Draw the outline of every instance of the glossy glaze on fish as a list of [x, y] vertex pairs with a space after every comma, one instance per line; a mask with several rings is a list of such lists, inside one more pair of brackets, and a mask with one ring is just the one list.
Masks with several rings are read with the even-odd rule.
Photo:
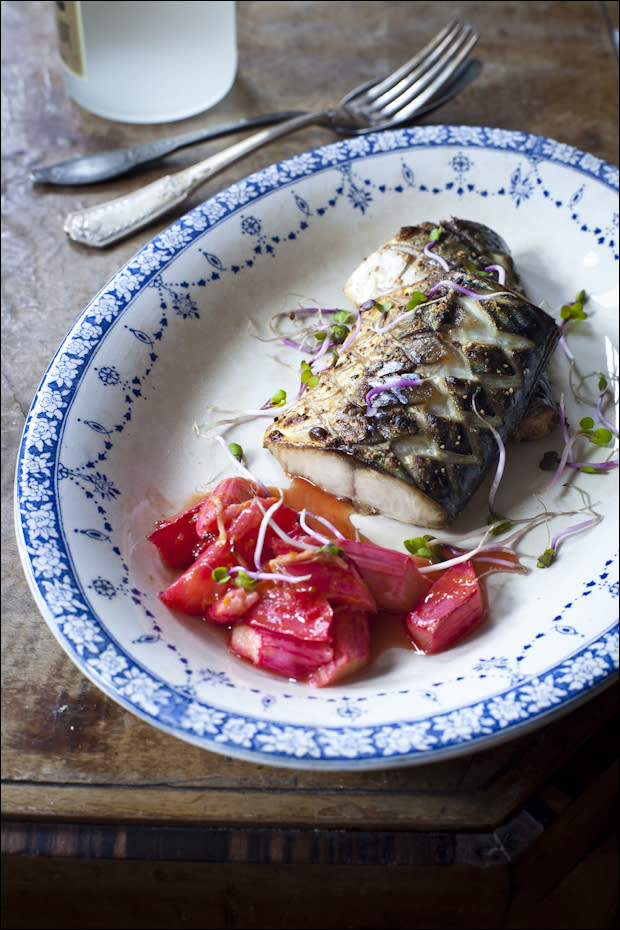
[[[560, 333], [553, 319], [518, 293], [498, 286], [496, 281], [463, 271], [445, 271], [436, 264], [424, 278], [371, 303], [362, 312], [362, 327], [355, 339], [319, 377], [318, 385], [307, 388], [299, 400], [277, 417], [265, 433], [264, 443], [287, 473], [304, 476], [337, 496], [350, 499], [360, 511], [380, 512], [405, 522], [433, 528], [446, 525], [462, 510], [497, 460], [498, 446], [491, 427], [506, 441], [522, 418]], [[433, 296], [411, 309], [414, 291]], [[461, 289], [477, 293], [482, 299], [465, 295]]]

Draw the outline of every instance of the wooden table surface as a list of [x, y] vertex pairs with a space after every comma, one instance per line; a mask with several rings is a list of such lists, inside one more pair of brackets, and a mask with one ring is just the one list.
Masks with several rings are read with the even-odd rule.
[[[108, 250], [90, 250], [72, 243], [61, 230], [66, 213], [134, 189], [136, 178], [117, 179], [91, 188], [48, 188], [30, 183], [28, 166], [155, 138], [267, 110], [325, 106], [358, 83], [394, 67], [453, 16], [471, 22], [481, 34], [475, 55], [485, 63], [480, 77], [456, 99], [421, 121], [495, 126], [550, 136], [618, 165], [618, 5], [608, 2], [238, 2], [239, 71], [233, 91], [211, 111], [180, 123], [145, 127], [112, 123], [89, 114], [68, 100], [57, 59], [53, 2], [2, 2], [3, 230], [2, 275], [2, 411], [3, 925], [7, 927], [389, 927], [617, 927], [617, 691], [615, 685], [540, 729], [474, 754], [421, 766], [351, 773], [279, 769], [211, 754], [148, 726], [102, 694], [74, 667], [42, 620], [21, 570], [13, 529], [12, 483], [19, 440], [36, 388], [58, 344], [90, 299], [142, 245], [175, 218], [175, 213]], [[252, 171], [334, 139], [328, 130], [310, 127], [257, 152], [207, 183], [179, 214]], [[168, 169], [187, 165], [222, 146], [218, 141], [169, 156]], [[142, 172], [144, 182], [163, 174], [159, 165]]]

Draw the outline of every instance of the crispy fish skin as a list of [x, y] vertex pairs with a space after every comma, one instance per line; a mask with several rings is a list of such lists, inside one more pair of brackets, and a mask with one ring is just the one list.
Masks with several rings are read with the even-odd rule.
[[[489, 265], [501, 265], [506, 272], [505, 285], [512, 290], [522, 292], [519, 279], [507, 244], [499, 234], [485, 225], [453, 217], [434, 225], [430, 221], [401, 228], [397, 234], [364, 259], [349, 277], [344, 289], [347, 296], [358, 307], [367, 300], [414, 283], [437, 270], [437, 261], [424, 253], [425, 246], [432, 245], [432, 251], [454, 269], [483, 271]], [[511, 437], [515, 441], [529, 441], [542, 438], [550, 433], [559, 423], [559, 410], [553, 396], [547, 376], [543, 374], [520, 424]], [[435, 228], [443, 230], [437, 241], [431, 243], [430, 236]]]
[[[272, 422], [264, 437], [264, 445], [280, 462], [285, 472], [305, 477], [338, 496], [348, 498], [360, 511], [381, 512], [404, 522], [436, 528], [447, 525], [463, 509], [497, 459], [497, 444], [489, 425], [506, 441], [521, 419], [550, 354], [559, 338], [559, 330], [552, 318], [515, 291], [499, 288], [496, 283], [464, 272], [445, 272], [435, 266], [432, 273], [416, 284], [388, 294], [362, 311], [362, 326], [355, 340], [296, 402]], [[407, 306], [414, 290], [426, 294], [442, 282], [434, 297], [410, 310]], [[460, 293], [455, 285], [481, 295], [497, 295], [482, 301]], [[383, 387], [369, 402], [368, 391]], [[392, 306], [385, 312], [379, 307], [389, 300]], [[394, 384], [396, 380], [420, 383]]]

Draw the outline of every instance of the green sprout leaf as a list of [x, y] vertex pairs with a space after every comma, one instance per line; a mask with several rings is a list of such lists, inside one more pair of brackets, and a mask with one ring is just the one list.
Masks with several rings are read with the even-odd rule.
[[434, 560], [436, 555], [432, 550], [432, 544], [429, 546], [430, 541], [435, 538], [428, 534], [423, 536], [410, 538], [411, 539], [404, 540], [404, 546], [409, 553], [413, 555]]
[[608, 382], [606, 377], [602, 372], [599, 377], [598, 385], [598, 389], [599, 391], [603, 391], [607, 388]]
[[406, 305], [406, 310], [413, 310], [419, 305], [423, 303], [427, 300], [426, 295], [418, 291], [414, 291], [412, 294], [410, 299]]
[[245, 461], [245, 457], [243, 449], [238, 443], [233, 442], [228, 444], [228, 448], [231, 453], [238, 461], [242, 463]]
[[301, 382], [310, 387], [316, 386], [319, 382], [318, 375], [314, 374], [309, 364], [306, 360], [302, 360], [301, 365]]
[[593, 430], [589, 437], [591, 442], [599, 446], [605, 446], [609, 444], [612, 438], [612, 434], [610, 430], [606, 428], [598, 428]]
[[606, 446], [611, 442], [612, 434], [610, 430], [604, 427], [594, 428], [594, 420], [590, 417], [585, 417], [580, 420], [580, 428], [584, 434], [588, 437], [589, 441], [598, 446]]
[[218, 584], [222, 584], [228, 582], [231, 576], [230, 575], [227, 568], [223, 567], [218, 567], [213, 569], [211, 574], [212, 580]]
[[511, 525], [510, 521], [498, 515], [491, 514], [488, 518], [488, 524], [493, 527], [490, 531], [492, 535], [500, 535], [508, 529]]
[[253, 590], [257, 584], [257, 580], [250, 578], [245, 571], [241, 570], [236, 574], [234, 581], [234, 586], [248, 590]]
[[584, 290], [581, 290], [572, 304], [565, 305], [561, 306], [560, 315], [561, 318], [568, 321], [573, 320], [584, 320], [588, 317], [583, 308], [584, 304], [588, 300]]
[[343, 556], [345, 553], [344, 549], [333, 543], [329, 543], [324, 545], [320, 547], [319, 552], [325, 553], [337, 556]]
[[349, 333], [349, 330], [347, 326], [339, 324], [333, 324], [331, 327], [332, 340], [337, 344], [344, 342]]
[[542, 568], [547, 568], [551, 566], [555, 559], [555, 551], [552, 547], [544, 551], [539, 557], [537, 563], [537, 567]]
[[389, 310], [393, 307], [393, 303], [391, 300], [387, 300], [382, 304], [376, 301], [375, 302], [376, 307], [382, 314], [387, 314]]
[[443, 233], [443, 230], [441, 226], [433, 228], [429, 236], [429, 240], [433, 242], [437, 241]]
[[287, 395], [286, 391], [284, 389], [280, 389], [272, 395], [270, 401], [271, 405], [276, 407], [282, 406], [286, 403]]

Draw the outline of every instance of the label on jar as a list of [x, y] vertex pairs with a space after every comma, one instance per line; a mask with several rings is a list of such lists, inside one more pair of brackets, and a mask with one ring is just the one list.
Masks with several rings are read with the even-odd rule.
[[86, 77], [86, 66], [83, 36], [81, 8], [79, 0], [58, 0], [55, 4], [57, 29], [60, 55], [62, 61], [68, 70], [78, 77], [82, 78]]

